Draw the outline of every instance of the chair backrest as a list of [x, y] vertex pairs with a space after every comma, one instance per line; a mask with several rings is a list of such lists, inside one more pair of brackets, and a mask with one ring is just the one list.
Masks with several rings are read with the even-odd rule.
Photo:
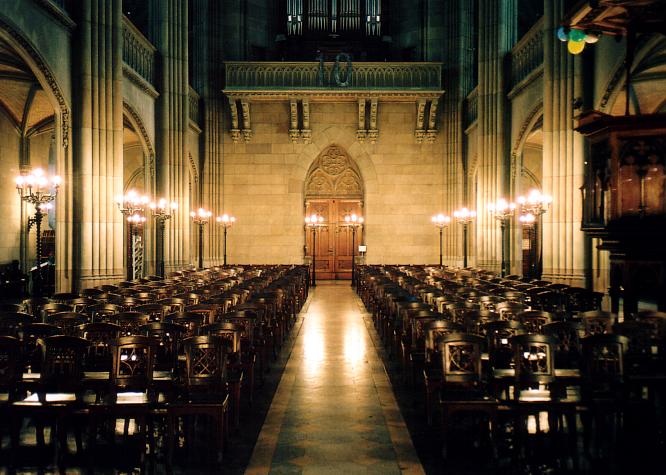
[[43, 322], [47, 323], [47, 316], [53, 313], [68, 312], [72, 312], [74, 308], [70, 305], [59, 303], [49, 303], [41, 306], [40, 311], [41, 317]]
[[145, 304], [134, 307], [134, 311], [143, 313], [149, 315], [151, 322], [162, 322], [169, 309], [169, 307], [163, 305], [158, 303], [154, 303], [150, 304]]
[[427, 361], [435, 361], [434, 357], [438, 347], [438, 340], [442, 337], [451, 333], [464, 333], [464, 326], [447, 320], [440, 319], [438, 320], [434, 320], [427, 323], [424, 328], [426, 357]]
[[522, 323], [525, 330], [531, 333], [540, 333], [543, 326], [553, 321], [553, 315], [548, 312], [540, 310], [532, 310], [528, 311], [524, 311], [519, 313], [515, 316], [518, 321]]
[[155, 369], [159, 371], [170, 371], [175, 373], [177, 370], [178, 356], [178, 352], [183, 336], [187, 330], [185, 327], [175, 323], [153, 322], [140, 327], [140, 331], [146, 336], [154, 338], [156, 343], [155, 356]]
[[57, 326], [62, 329], [62, 334], [75, 336], [77, 332], [77, 327], [87, 322], [86, 314], [84, 314], [73, 312], [59, 312], [46, 315], [46, 323], [48, 323]]
[[129, 311], [110, 316], [110, 321], [122, 327], [124, 335], [136, 335], [140, 334], [139, 329], [142, 325], [149, 323], [150, 318], [149, 315], [141, 312]]
[[111, 303], [102, 303], [87, 307], [86, 311], [91, 317], [92, 322], [108, 322], [111, 316], [122, 312], [124, 310], [120, 305]]
[[23, 300], [22, 305], [26, 313], [33, 315], [34, 317], [41, 318], [40, 308], [50, 302], [48, 298], [42, 297], [34, 297]]
[[510, 340], [513, 336], [525, 333], [523, 326], [520, 322], [513, 320], [498, 320], [489, 322], [483, 325], [487, 341], [490, 363], [493, 368], [510, 368], [513, 360], [513, 353]]
[[25, 369], [33, 373], [41, 372], [43, 357], [43, 348], [40, 341], [48, 337], [61, 334], [61, 329], [54, 325], [39, 323], [30, 323], [25, 325], [21, 328], [20, 337], [23, 348]]
[[526, 310], [526, 306], [522, 303], [511, 301], [506, 301], [495, 304], [495, 310], [500, 316], [501, 320], [514, 320], [518, 314]]
[[240, 342], [242, 330], [238, 325], [232, 323], [216, 322], [216, 323], [204, 326], [199, 328], [199, 335], [214, 335], [220, 338], [227, 348], [227, 352], [231, 353], [240, 352]]
[[582, 346], [581, 341], [585, 334], [584, 326], [581, 322], [569, 321], [561, 321], [544, 324], [541, 329], [542, 333], [554, 337], [557, 342], [555, 349], [554, 360], [555, 368], [580, 368], [582, 355]]
[[659, 339], [664, 340], [666, 339], [666, 312], [650, 311], [639, 311], [637, 317], [637, 321], [644, 322], [648, 324], [652, 327], [654, 336]]
[[438, 350], [441, 358], [443, 382], [446, 384], [454, 383], [455, 384], [475, 384], [481, 382], [482, 372], [481, 357], [484, 340], [477, 335], [472, 335], [464, 333], [455, 332], [442, 335], [438, 341]]
[[585, 379], [594, 384], [618, 384], [624, 382], [625, 372], [625, 356], [629, 347], [629, 340], [626, 336], [609, 334], [597, 334], [586, 337], [582, 340], [584, 363], [582, 368]]
[[595, 310], [595, 311], [580, 312], [579, 316], [585, 327], [585, 332], [587, 336], [599, 334], [606, 334], [611, 333], [613, 324], [615, 321], [615, 316], [609, 312]]
[[217, 318], [217, 314], [218, 306], [213, 304], [198, 304], [196, 305], [191, 305], [186, 307], [186, 312], [200, 313], [206, 315], [206, 320], [209, 325], [215, 322]]
[[86, 356], [85, 363], [85, 369], [89, 371], [112, 371], [112, 365], [111, 344], [121, 336], [122, 330], [120, 326], [114, 324], [102, 322], [96, 322], [81, 325], [77, 328], [79, 337], [83, 338], [90, 342]]
[[0, 335], [7, 336], [19, 336], [22, 327], [27, 324], [31, 323], [33, 321], [33, 317], [27, 313], [19, 312], [4, 312], [0, 314]]
[[98, 304], [99, 302], [93, 299], [89, 298], [81, 297], [77, 297], [67, 302], [71, 305], [74, 312], [78, 312], [85, 313], [86, 309], [91, 306]]
[[173, 297], [169, 298], [165, 298], [158, 301], [157, 303], [163, 305], [166, 309], [167, 314], [175, 312], [183, 312], [185, 308], [186, 304], [185, 299]]
[[40, 381], [48, 385], [50, 390], [54, 390], [58, 389], [65, 390], [79, 385], [83, 376], [83, 363], [86, 350], [90, 343], [84, 339], [78, 337], [63, 335], [56, 335], [47, 337], [38, 341], [42, 348], [42, 362], [40, 374]]
[[220, 321], [226, 323], [231, 323], [241, 328], [241, 339], [247, 341], [250, 346], [252, 346], [254, 342], [254, 335], [258, 320], [258, 316], [257, 312], [247, 309], [237, 311], [223, 314], [221, 317]]
[[13, 399], [18, 382], [21, 378], [23, 365], [21, 343], [18, 338], [11, 336], [0, 336], [0, 391], [9, 393], [10, 403]]
[[112, 343], [112, 370], [110, 374], [110, 379], [112, 390], [146, 391], [151, 388], [153, 377], [156, 342], [152, 337], [133, 335], [119, 338]]
[[554, 360], [554, 351], [557, 345], [557, 340], [553, 337], [548, 335], [534, 334], [521, 334], [511, 338], [511, 343], [513, 350], [513, 360], [515, 372], [515, 378], [518, 383], [529, 385], [547, 384], [555, 381]]
[[184, 346], [186, 357], [185, 384], [190, 389], [197, 389], [199, 388], [218, 392], [222, 391], [225, 383], [226, 373], [226, 355], [225, 346], [218, 336], [211, 335], [190, 337], [184, 341]]

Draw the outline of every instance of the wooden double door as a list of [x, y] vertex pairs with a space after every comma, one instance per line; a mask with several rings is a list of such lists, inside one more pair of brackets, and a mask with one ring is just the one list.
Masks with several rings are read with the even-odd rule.
[[[330, 199], [311, 199], [306, 202], [306, 216], [316, 213], [324, 217], [324, 226], [317, 231], [314, 249], [316, 265], [316, 278], [324, 280], [351, 280], [352, 266], [352, 256], [359, 254], [353, 252], [351, 227], [345, 225], [345, 216], [355, 214], [362, 217], [362, 204], [360, 200]], [[313, 248], [313, 230], [306, 229], [306, 256], [312, 256]], [[363, 241], [363, 227], [357, 227], [354, 246], [357, 248]]]

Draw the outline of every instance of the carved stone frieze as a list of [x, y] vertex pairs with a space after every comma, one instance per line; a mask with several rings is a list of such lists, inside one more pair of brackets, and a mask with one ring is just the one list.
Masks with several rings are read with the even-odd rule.
[[416, 122], [415, 133], [416, 143], [422, 143], [425, 137], [425, 113], [427, 102], [425, 99], [419, 99], [417, 102], [417, 107]]

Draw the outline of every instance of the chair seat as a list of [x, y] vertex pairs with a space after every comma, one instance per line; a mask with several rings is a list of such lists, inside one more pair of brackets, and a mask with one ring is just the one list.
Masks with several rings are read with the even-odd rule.
[[[73, 403], [77, 402], [77, 398], [75, 393], [45, 393], [45, 399], [46, 403]], [[38, 393], [34, 393], [20, 401], [18, 401], [14, 404], [18, 406], [24, 405], [28, 406], [33, 405], [41, 405], [43, 401], [40, 401]]]

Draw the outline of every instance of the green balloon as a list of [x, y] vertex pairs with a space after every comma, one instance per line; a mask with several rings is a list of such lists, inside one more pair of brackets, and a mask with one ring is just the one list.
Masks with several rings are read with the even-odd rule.
[[584, 31], [576, 29], [572, 29], [569, 33], [569, 40], [576, 42], [580, 42], [585, 40], [586, 35]]

